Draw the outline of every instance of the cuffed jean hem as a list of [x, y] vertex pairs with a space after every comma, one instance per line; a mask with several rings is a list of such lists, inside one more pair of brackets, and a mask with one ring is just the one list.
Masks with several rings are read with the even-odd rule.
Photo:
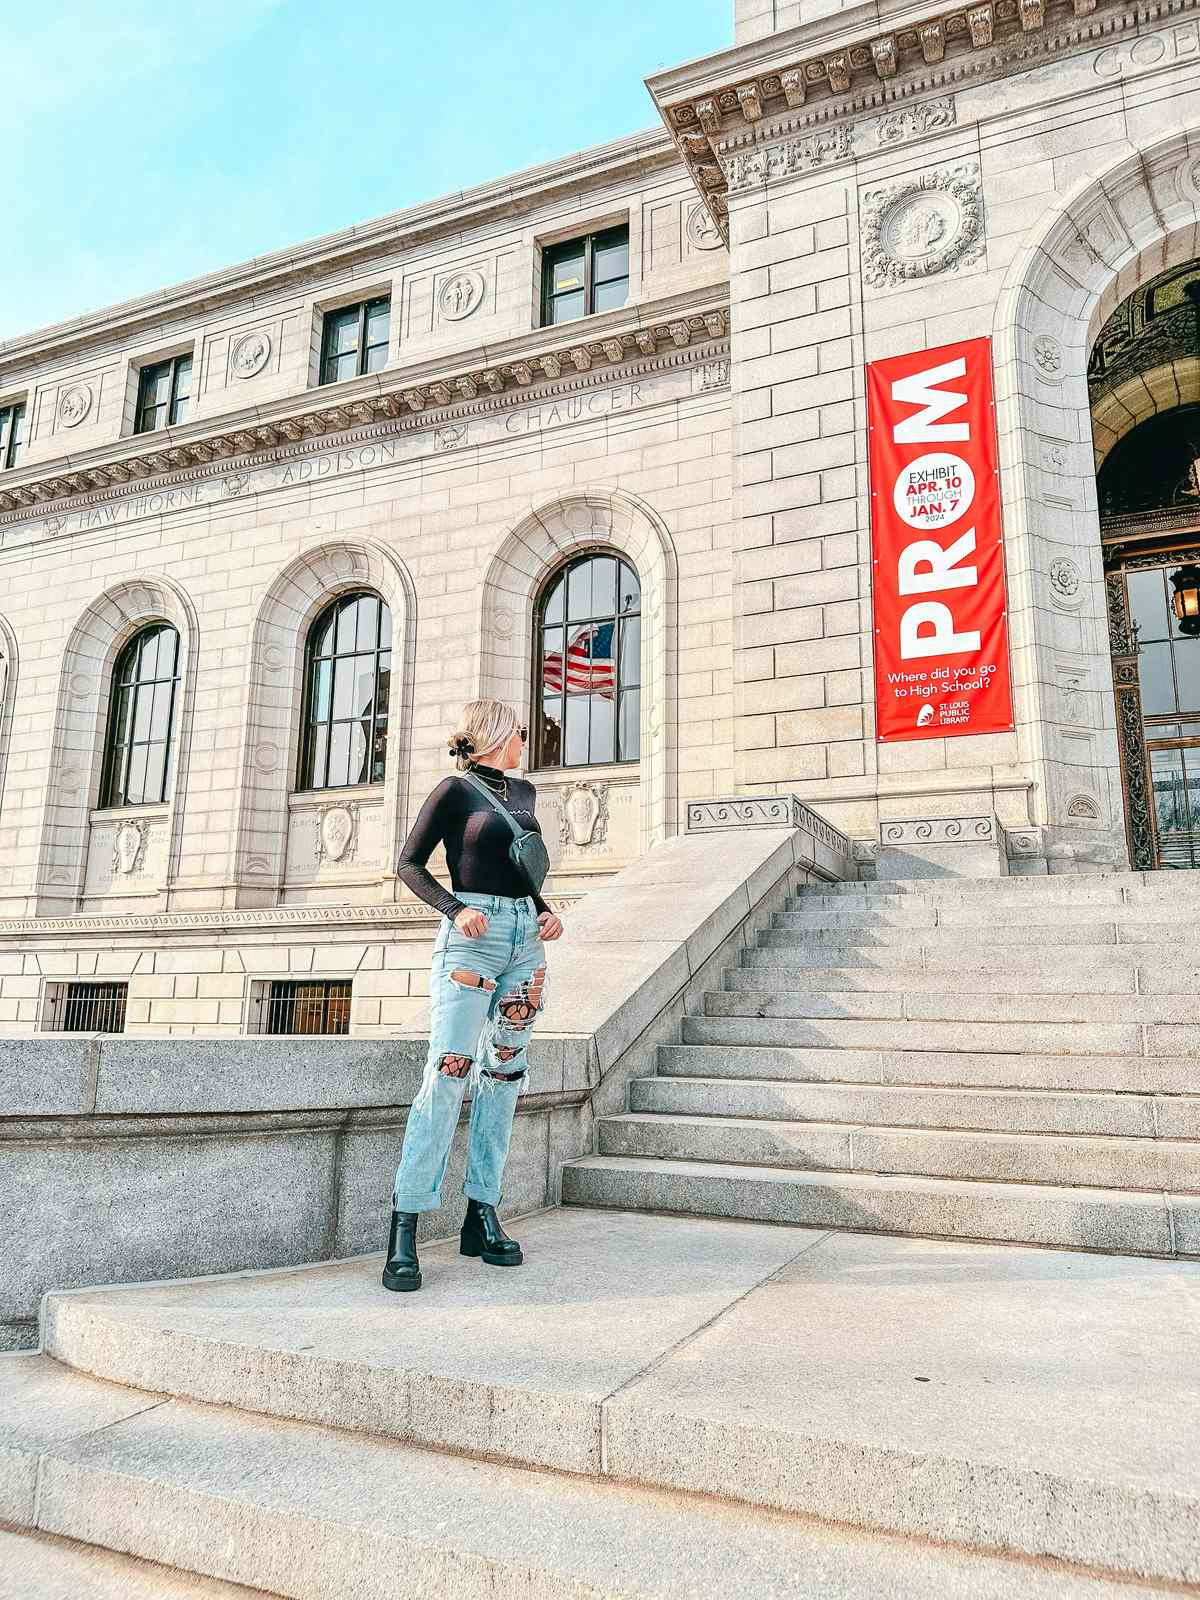
[[496, 1189], [487, 1189], [480, 1185], [467, 1182], [463, 1188], [463, 1193], [468, 1199], [472, 1199], [480, 1203], [498, 1206], [501, 1199], [501, 1192]]
[[419, 1196], [405, 1196], [393, 1195], [393, 1207], [397, 1212], [418, 1213], [439, 1209], [441, 1205], [441, 1196], [427, 1193]]

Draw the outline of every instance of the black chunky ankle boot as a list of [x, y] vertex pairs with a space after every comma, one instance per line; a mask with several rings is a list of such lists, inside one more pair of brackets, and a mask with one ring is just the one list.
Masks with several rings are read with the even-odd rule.
[[515, 1266], [522, 1263], [523, 1257], [520, 1245], [506, 1235], [492, 1205], [468, 1197], [467, 1210], [460, 1236], [460, 1253], [465, 1256], [480, 1257], [485, 1263], [500, 1266]]
[[393, 1208], [388, 1248], [388, 1257], [383, 1270], [382, 1281], [385, 1288], [400, 1292], [414, 1291], [420, 1288], [422, 1280], [415, 1239], [419, 1213], [400, 1212]]

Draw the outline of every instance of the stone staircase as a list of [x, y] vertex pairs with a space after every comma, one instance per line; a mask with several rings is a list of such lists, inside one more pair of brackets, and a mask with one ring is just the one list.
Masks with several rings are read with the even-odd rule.
[[840, 884], [794, 896], [704, 1003], [703, 1014], [684, 1018], [681, 1042], [658, 1048], [657, 1075], [632, 1082], [627, 1112], [597, 1121], [597, 1152], [564, 1168], [564, 1203], [714, 1216], [929, 1237], [1022, 1243], [1168, 1257], [1200, 1255], [1200, 872], [979, 880], [939, 879]]

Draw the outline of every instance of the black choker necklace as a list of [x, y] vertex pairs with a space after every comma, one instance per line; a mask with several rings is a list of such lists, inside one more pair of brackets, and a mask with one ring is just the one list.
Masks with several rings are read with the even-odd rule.
[[508, 777], [496, 769], [476, 763], [471, 763], [469, 768], [479, 780], [505, 800], [508, 796]]

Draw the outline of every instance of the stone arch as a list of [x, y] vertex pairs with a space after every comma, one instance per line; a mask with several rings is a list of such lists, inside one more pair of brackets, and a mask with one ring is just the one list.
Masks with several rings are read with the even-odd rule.
[[642, 585], [641, 820], [641, 847], [643, 851], [678, 831], [678, 712], [677, 651], [678, 563], [670, 533], [656, 513], [638, 498], [620, 489], [597, 487], [565, 494], [530, 513], [506, 536], [486, 569], [481, 594], [481, 645], [477, 694], [495, 696], [524, 709], [529, 696], [533, 601], [546, 577], [566, 556], [590, 547], [602, 546], [621, 552], [637, 570]]
[[105, 726], [113, 665], [125, 643], [145, 625], [165, 621], [179, 632], [182, 693], [178, 704], [169, 781], [166, 868], [159, 890], [166, 897], [179, 872], [182, 833], [191, 751], [196, 679], [199, 665], [199, 636], [194, 605], [183, 589], [166, 575], [147, 573], [119, 582], [91, 602], [71, 632], [62, 659], [40, 836], [35, 888], [35, 915], [74, 912], [84, 892], [89, 836], [89, 812], [98, 802], [104, 750]]
[[305, 649], [309, 629], [322, 609], [340, 594], [357, 589], [375, 590], [389, 606], [393, 621], [393, 662], [383, 828], [389, 873], [397, 851], [403, 819], [404, 753], [411, 748], [413, 705], [416, 592], [407, 568], [386, 548], [358, 537], [320, 542], [296, 557], [275, 576], [261, 602], [252, 633], [240, 756], [233, 870], [237, 905], [275, 904], [285, 880], [289, 796], [294, 788], [298, 760]]
[[[1010, 267], [993, 322], [997, 413], [1008, 563], [1010, 630], [1020, 751], [1034, 778], [1034, 818], [1049, 829], [1050, 852], [1100, 864], [1125, 861], [1126, 850], [1087, 375], [1089, 350], [1105, 320], [1122, 300], [1151, 278], [1196, 255], [1195, 224], [1200, 215], [1200, 130], [1179, 128], [1144, 148], [1127, 152], [1101, 172], [1082, 181], [1048, 211]], [[1095, 800], [1100, 818], [1095, 826], [1079, 827], [1081, 797]]]
[[1157, 414], [1200, 401], [1200, 357], [1181, 357], [1132, 377], [1104, 395], [1092, 408], [1095, 469], [1097, 473], [1116, 444], [1137, 426]]

